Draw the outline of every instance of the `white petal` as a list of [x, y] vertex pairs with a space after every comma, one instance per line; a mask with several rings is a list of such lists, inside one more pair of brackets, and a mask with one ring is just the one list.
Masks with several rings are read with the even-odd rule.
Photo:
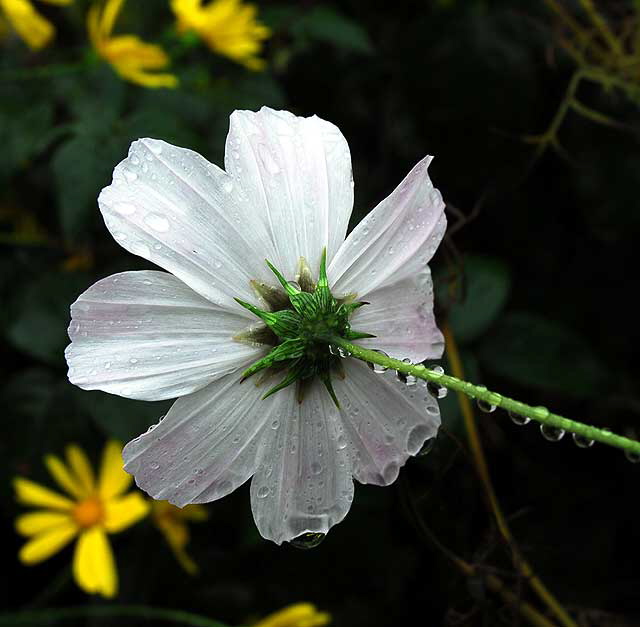
[[226, 170], [245, 191], [276, 247], [277, 257], [270, 259], [286, 277], [293, 276], [299, 257], [304, 255], [312, 270], [316, 273], [323, 247], [327, 248], [328, 261], [334, 256], [344, 239], [353, 204], [353, 188], [350, 153], [347, 142], [337, 127], [315, 116], [307, 118], [297, 117], [285, 111], [276, 111], [263, 107], [259, 112], [237, 111], [232, 114], [226, 147], [225, 162]]
[[399, 380], [394, 370], [378, 375], [362, 362], [347, 358], [345, 362], [346, 379], [334, 381], [334, 387], [341, 406], [341, 416], [349, 444], [354, 476], [360, 482], [386, 486], [397, 479], [400, 468], [410, 456], [418, 452], [426, 440], [436, 436], [440, 423], [440, 415], [437, 402], [427, 391], [426, 382], [419, 380], [415, 385], [409, 386]]
[[342, 432], [336, 408], [322, 384], [314, 382], [307, 391], [301, 405], [296, 401], [294, 385], [274, 395], [288, 394], [288, 405], [276, 429], [265, 428], [265, 442], [260, 465], [251, 483], [251, 503], [256, 524], [262, 536], [279, 544], [308, 532], [327, 533], [330, 528], [344, 518], [351, 505], [354, 489], [345, 438]]
[[256, 471], [264, 430], [269, 431], [273, 420], [285, 421], [288, 396], [281, 392], [261, 401], [264, 388], [257, 388], [251, 380], [240, 384], [240, 373], [222, 378], [196, 393], [179, 399], [160, 423], [126, 445], [123, 451], [126, 471], [134, 475], [138, 486], [156, 499], [165, 499], [181, 507], [190, 503], [202, 503], [222, 498], [244, 483]]
[[431, 157], [427, 157], [418, 163], [397, 188], [359, 223], [343, 244], [328, 268], [328, 276], [335, 294], [355, 292], [360, 299], [378, 288], [395, 282], [411, 274], [422, 270], [433, 255], [442, 238], [446, 225], [444, 213], [444, 203], [440, 194], [433, 186], [427, 172]]
[[352, 329], [373, 334], [377, 337], [358, 340], [358, 344], [368, 348], [374, 348], [382, 350], [390, 356], [401, 359], [408, 358], [415, 363], [428, 359], [439, 359], [444, 351], [444, 339], [435, 322], [434, 310], [433, 286], [429, 267], [420, 272], [387, 286], [380, 287], [368, 294], [366, 298], [370, 304], [357, 309], [351, 317]]
[[247, 199], [224, 171], [210, 163], [197, 153], [153, 139], [141, 139], [131, 145], [128, 157], [115, 168], [112, 183], [101, 192], [98, 201], [107, 226], [118, 243], [131, 252], [147, 259], [170, 271], [197, 292], [214, 303], [241, 310], [232, 297], [254, 298], [249, 283], [251, 279], [274, 281], [264, 262], [265, 258], [273, 255], [270, 239]]
[[72, 343], [66, 350], [70, 381], [83, 389], [97, 389], [127, 397], [146, 400], [159, 400], [188, 394], [260, 357], [264, 351], [234, 341], [232, 337], [247, 326], [247, 319], [211, 303], [196, 293], [171, 274], [154, 271], [141, 271], [117, 274], [99, 281], [81, 295], [71, 308], [72, 320], [68, 330]]

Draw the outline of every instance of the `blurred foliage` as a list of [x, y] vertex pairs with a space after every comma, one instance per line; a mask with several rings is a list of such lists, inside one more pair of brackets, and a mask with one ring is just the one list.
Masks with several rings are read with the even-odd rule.
[[[260, 56], [267, 62], [263, 71], [251, 71], [175, 28], [167, 0], [128, 1], [115, 28], [162, 47], [179, 82], [177, 89], [150, 89], [125, 81], [90, 49], [85, 22], [91, 2], [78, 0], [67, 7], [33, 3], [57, 29], [50, 46], [33, 52], [3, 23], [0, 32], [0, 297], [2, 436], [0, 440], [0, 502], [6, 584], [0, 588], [2, 608], [16, 609], [83, 604], [85, 598], [66, 582], [67, 554], [30, 569], [18, 565], [11, 477], [18, 474], [42, 481], [41, 456], [76, 440], [97, 457], [107, 437], [129, 440], [166, 413], [169, 403], [143, 403], [76, 389], [67, 382], [64, 357], [70, 303], [95, 280], [121, 270], [151, 267], [118, 247], [104, 228], [95, 200], [133, 139], [148, 135], [186, 146], [221, 165], [230, 111], [269, 105], [335, 122], [349, 140], [354, 164], [356, 204], [351, 227], [392, 189], [425, 152], [436, 155], [430, 174], [448, 202], [449, 234], [434, 261], [438, 321], [448, 320], [460, 347], [467, 378], [529, 403], [545, 405], [564, 415], [639, 436], [640, 409], [637, 312], [632, 301], [640, 223], [636, 185], [640, 169], [639, 110], [633, 90], [617, 86], [623, 59], [635, 59], [640, 6], [631, 1], [595, 2], [595, 8], [622, 47], [622, 54], [601, 54], [610, 44], [581, 0], [554, 2], [583, 29], [578, 32], [545, 0], [523, 3], [495, 0], [412, 2], [260, 2], [257, 18], [271, 30]], [[359, 485], [351, 513], [318, 548], [306, 552], [262, 542], [253, 526], [246, 487], [209, 507], [209, 521], [193, 527], [190, 553], [201, 568], [198, 578], [182, 574], [156, 530], [144, 523], [114, 539], [121, 570], [120, 602], [187, 609], [232, 624], [249, 623], [290, 602], [305, 598], [330, 611], [337, 627], [412, 624], [418, 615], [432, 625], [520, 625], [518, 610], [488, 589], [482, 576], [463, 577], [420, 529], [423, 524], [444, 545], [484, 572], [497, 572], [509, 588], [535, 602], [514, 570], [509, 548], [500, 541], [465, 449], [465, 433], [454, 394], [441, 403], [445, 427], [430, 455], [409, 461], [397, 486], [385, 489]], [[567, 438], [556, 445], [543, 440], [535, 427], [516, 427], [504, 415], [477, 416], [497, 492], [521, 549], [539, 574], [583, 626], [640, 624], [637, 563], [640, 532], [631, 506], [637, 495], [637, 471], [618, 451], [576, 448]], [[584, 109], [570, 105], [561, 117], [562, 155], [523, 142], [550, 126], [570, 87]], [[603, 80], [570, 83], [582, 66], [573, 51], [579, 43], [584, 62]], [[628, 62], [623, 80], [637, 85], [639, 65]], [[111, 624], [92, 617], [72, 624]], [[122, 624], [154, 624], [138, 618]]]

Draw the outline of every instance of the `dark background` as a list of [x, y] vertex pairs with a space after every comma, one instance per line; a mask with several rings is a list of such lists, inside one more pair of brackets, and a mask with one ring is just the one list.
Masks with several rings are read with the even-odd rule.
[[[35, 55], [17, 40], [0, 42], [0, 334], [0, 436], [1, 605], [8, 610], [102, 603], [83, 594], [69, 579], [70, 548], [39, 566], [23, 567], [15, 558], [22, 540], [14, 533], [15, 504], [10, 479], [18, 473], [51, 486], [42, 464], [43, 453], [60, 453], [70, 440], [82, 444], [96, 461], [107, 437], [130, 440], [165, 412], [166, 403], [143, 403], [76, 389], [67, 382], [64, 356], [70, 303], [93, 282], [116, 271], [151, 267], [117, 246], [102, 223], [95, 199], [134, 138], [149, 135], [189, 147], [221, 165], [229, 113], [236, 108], [258, 109], [262, 104], [331, 120], [343, 131], [352, 151], [356, 193], [352, 227], [427, 153], [436, 156], [429, 173], [449, 205], [449, 233], [433, 261], [440, 323], [449, 320], [470, 379], [525, 402], [639, 438], [637, 255], [640, 232], [638, 106], [626, 93], [585, 82], [578, 91], [580, 101], [622, 123], [614, 128], [569, 112], [558, 134], [566, 156], [549, 149], [534, 160], [536, 148], [522, 139], [545, 130], [559, 105], [576, 64], [557, 45], [565, 32], [542, 1], [351, 2], [261, 2], [261, 18], [275, 30], [266, 47], [267, 71], [253, 74], [199, 46], [173, 63], [182, 80], [180, 90], [151, 90], [122, 82], [105, 63], [33, 79], [33, 69], [75, 62], [86, 54], [83, 1], [64, 11], [38, 6], [57, 21], [58, 37], [51, 47]], [[245, 623], [296, 600], [308, 600], [331, 612], [336, 626], [443, 625], [526, 625], [518, 611], [487, 589], [482, 573], [495, 572], [514, 593], [545, 611], [513, 566], [510, 551], [498, 534], [466, 446], [466, 432], [454, 397], [441, 404], [444, 428], [431, 454], [408, 462], [397, 483], [385, 489], [358, 485], [350, 515], [314, 550], [279, 547], [260, 538], [252, 521], [247, 486], [209, 507], [210, 521], [194, 527], [190, 553], [202, 567], [199, 578], [186, 576], [148, 520], [113, 538], [121, 581], [118, 602], [187, 609], [232, 624]], [[583, 451], [568, 436], [556, 444], [544, 440], [535, 426], [518, 427], [499, 411], [476, 416], [498, 497], [520, 547], [540, 577], [582, 625], [640, 626], [640, 529], [636, 507], [640, 464], [632, 465], [620, 451], [599, 445]], [[171, 46], [171, 15], [165, 1], [129, 2], [117, 28]], [[447, 549], [479, 567], [477, 576], [464, 577], [419, 527], [418, 518]], [[633, 2], [599, 2], [613, 29], [635, 16]], [[116, 619], [85, 619], [64, 624], [114, 624]], [[575, 2], [559, 3], [586, 24]], [[143, 621], [117, 619], [122, 626]]]

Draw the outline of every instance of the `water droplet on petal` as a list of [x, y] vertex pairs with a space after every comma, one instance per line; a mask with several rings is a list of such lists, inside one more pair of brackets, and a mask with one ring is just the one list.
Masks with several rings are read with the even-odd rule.
[[523, 426], [528, 424], [532, 419], [527, 416], [525, 416], [513, 411], [514, 410], [508, 410], [508, 414], [513, 423], [519, 426]]
[[158, 462], [154, 461], [152, 461], [149, 465], [152, 470], [156, 470], [159, 469], [159, 465]]
[[123, 168], [122, 171], [125, 178], [127, 182], [132, 183], [136, 181], [138, 177], [137, 173], [127, 168]]
[[279, 420], [275, 419], [276, 420], [273, 420], [271, 424], [271, 428], [275, 430], [278, 429], [279, 425], [280, 425]]
[[129, 360], [131, 364], [136, 364], [138, 361], [138, 359], [136, 358], [132, 358]]
[[563, 438], [565, 434], [565, 430], [560, 428], [549, 425], [543, 424], [539, 426], [541, 433], [546, 440], [553, 442], [559, 441]]
[[258, 489], [257, 494], [258, 498], [262, 498], [261, 499], [265, 498], [269, 495], [270, 491], [269, 487], [267, 486], [262, 486]]
[[136, 212], [136, 206], [131, 203], [119, 202], [114, 205], [114, 209], [119, 213], [123, 215], [130, 215]]
[[321, 533], [305, 533], [290, 541], [291, 545], [296, 548], [305, 550], [317, 547], [325, 538], [325, 534]]
[[312, 473], [315, 475], [319, 475], [322, 471], [323, 470], [323, 466], [319, 463], [317, 462], [313, 462], [315, 463], [312, 463], [310, 468]]
[[594, 440], [578, 434], [576, 433], [572, 433], [573, 440], [576, 445], [580, 448], [589, 448], [594, 445]]
[[226, 181], [223, 185], [223, 187], [222, 188], [225, 193], [231, 193], [233, 190], [233, 183], [230, 181]]
[[156, 141], [152, 141], [154, 142], [145, 143], [145, 144], [150, 151], [156, 155], [158, 155], [162, 154], [163, 149], [162, 145], [158, 142]]
[[338, 450], [342, 450], [346, 448], [347, 446], [347, 441], [344, 435], [340, 435], [337, 439], [337, 446]]
[[155, 213], [149, 213], [144, 217], [144, 221], [148, 226], [157, 231], [162, 233], [167, 232], [170, 228], [170, 224], [169, 220], [165, 217], [159, 214]]

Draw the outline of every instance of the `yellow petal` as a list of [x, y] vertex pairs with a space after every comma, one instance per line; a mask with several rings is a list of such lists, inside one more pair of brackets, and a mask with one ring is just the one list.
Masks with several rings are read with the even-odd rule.
[[53, 455], [47, 455], [44, 459], [46, 465], [50, 473], [60, 487], [72, 496], [78, 498], [82, 498], [85, 494], [82, 486], [64, 463], [57, 457]]
[[60, 512], [46, 511], [37, 511], [18, 516], [15, 522], [16, 531], [21, 534], [27, 536], [35, 535], [62, 525], [72, 520], [69, 514]]
[[50, 4], [62, 6], [73, 4], [71, 3], [75, 0], [39, 0], [41, 1]]
[[181, 511], [184, 519], [190, 521], [199, 522], [207, 520], [209, 517], [209, 513], [207, 509], [203, 506], [198, 504], [190, 504], [183, 507]]
[[54, 28], [52, 24], [38, 13], [28, 0], [3, 0], [2, 5], [6, 18], [13, 28], [19, 35], [32, 49], [36, 50], [42, 48], [50, 41], [54, 34]]
[[18, 477], [14, 481], [14, 486], [17, 500], [23, 504], [66, 511], [70, 510], [74, 507], [74, 503], [69, 499], [30, 480]]
[[22, 548], [19, 553], [19, 559], [25, 564], [29, 565], [37, 563], [46, 559], [58, 551], [71, 541], [77, 532], [77, 527], [69, 520], [68, 522], [34, 536]]
[[103, 37], [107, 38], [112, 32], [115, 22], [125, 0], [107, 0], [102, 13], [100, 30]]
[[315, 606], [309, 603], [298, 603], [289, 606], [268, 616], [255, 625], [254, 627], [320, 627], [329, 623], [331, 619], [328, 613], [322, 612], [318, 612]]
[[76, 582], [82, 589], [91, 594], [100, 594], [108, 598], [114, 597], [118, 589], [117, 573], [111, 548], [105, 532], [100, 527], [95, 526], [82, 533], [76, 546], [73, 563], [73, 571]]
[[105, 499], [110, 499], [120, 495], [129, 487], [134, 478], [123, 470], [122, 448], [122, 444], [116, 441], [109, 441], [105, 447], [103, 454], [99, 479], [99, 494]]
[[101, 44], [100, 29], [100, 10], [98, 4], [93, 4], [89, 9], [87, 16], [87, 27], [90, 41], [96, 50], [98, 50]]
[[131, 82], [149, 88], [176, 88], [179, 82], [177, 76], [167, 73], [152, 73], [119, 65], [114, 67], [120, 75]]
[[123, 530], [137, 522], [149, 513], [150, 507], [149, 503], [143, 498], [141, 494], [133, 492], [121, 498], [109, 500], [105, 504], [105, 513], [104, 526], [107, 531], [111, 533], [115, 533]]
[[93, 471], [88, 458], [82, 449], [74, 444], [70, 444], [66, 450], [68, 463], [82, 488], [85, 494], [90, 494], [94, 492], [95, 488], [95, 480]]

